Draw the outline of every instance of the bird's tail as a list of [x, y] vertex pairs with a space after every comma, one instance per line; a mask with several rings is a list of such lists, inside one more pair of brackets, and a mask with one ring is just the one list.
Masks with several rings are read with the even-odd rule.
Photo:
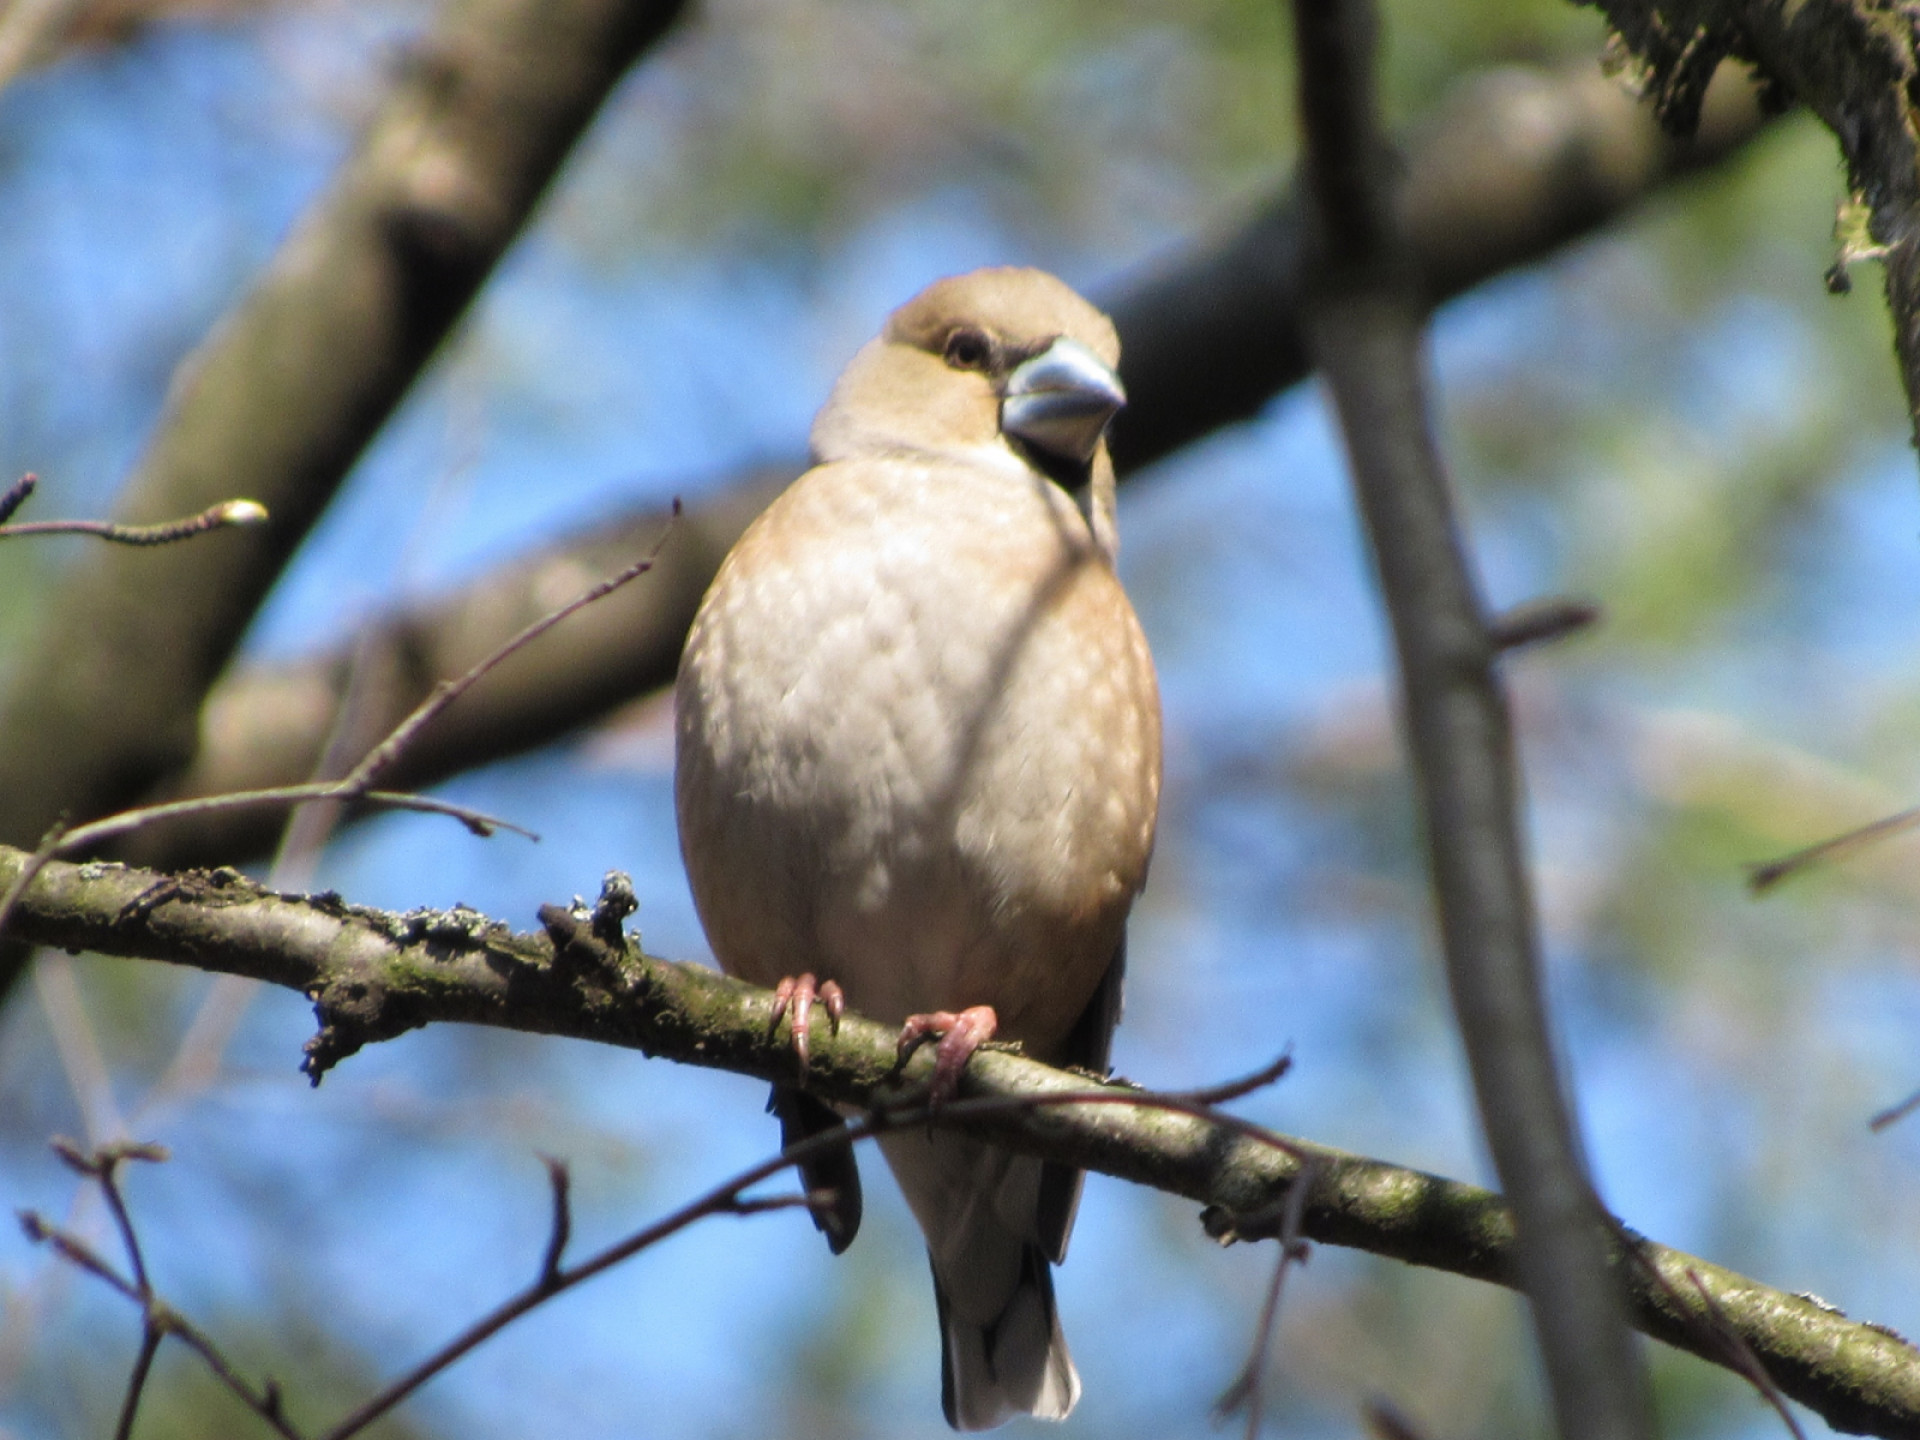
[[1064, 1420], [1082, 1390], [1057, 1317], [1048, 1254], [1038, 1229], [1041, 1164], [962, 1137], [909, 1133], [885, 1137], [881, 1144], [926, 1235], [942, 1334], [942, 1402], [947, 1421], [958, 1430], [986, 1430], [1020, 1414]]
[[942, 1336], [942, 1405], [948, 1424], [959, 1430], [987, 1430], [1021, 1413], [1052, 1420], [1066, 1419], [1079, 1398], [1081, 1386], [1056, 1315], [1049, 1263], [1037, 1244], [1021, 1245], [1020, 1276], [1001, 1311], [986, 1322], [960, 1313], [936, 1263], [934, 1282]]

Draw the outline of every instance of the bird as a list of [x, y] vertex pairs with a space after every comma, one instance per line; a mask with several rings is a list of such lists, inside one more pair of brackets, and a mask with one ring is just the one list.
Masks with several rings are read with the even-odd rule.
[[[938, 280], [895, 311], [840, 375], [810, 432], [814, 464], [756, 519], [722, 563], [691, 625], [676, 683], [675, 805], [682, 850], [699, 919], [724, 971], [775, 991], [803, 1070], [813, 1009], [847, 1007], [902, 1028], [902, 1049], [937, 1039], [935, 1091], [950, 1095], [970, 1054], [991, 1036], [1044, 1061], [1107, 1073], [1125, 966], [1125, 924], [1152, 854], [1162, 773], [1160, 700], [1148, 641], [1116, 573], [1115, 476], [1105, 432], [1124, 401], [1117, 334], [1109, 318], [1052, 274], [1002, 266]], [[885, 1134], [879, 1144], [926, 1239], [942, 1333], [942, 1412], [955, 1430], [987, 1429], [1019, 1414], [1064, 1419], [1082, 1392], [1057, 1316], [1050, 1268], [1064, 1260], [1083, 1177], [1071, 1166], [1012, 1155], [971, 1137], [928, 1129]], [[831, 1249], [843, 1250], [859, 1226], [861, 1198], [850, 1150], [802, 1173]], [[776, 1084], [770, 1104], [788, 1141], [842, 1122], [801, 1084]]]

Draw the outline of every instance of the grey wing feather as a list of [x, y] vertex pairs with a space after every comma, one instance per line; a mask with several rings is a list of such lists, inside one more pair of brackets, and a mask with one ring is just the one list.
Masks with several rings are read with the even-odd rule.
[[[1104, 1076], [1108, 1073], [1112, 1038], [1122, 1014], [1126, 947], [1124, 933], [1109, 967], [1055, 1059], [1056, 1063], [1082, 1068]], [[1047, 1161], [1042, 1166], [1035, 1223], [1040, 1243], [1054, 1264], [1064, 1261], [1085, 1175], [1078, 1167]]]

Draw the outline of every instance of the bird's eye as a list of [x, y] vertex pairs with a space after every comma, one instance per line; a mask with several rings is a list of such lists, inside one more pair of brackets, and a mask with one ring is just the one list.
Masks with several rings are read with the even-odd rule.
[[988, 336], [975, 328], [959, 328], [947, 338], [944, 354], [945, 361], [953, 368], [984, 371], [991, 362], [993, 351], [992, 343]]

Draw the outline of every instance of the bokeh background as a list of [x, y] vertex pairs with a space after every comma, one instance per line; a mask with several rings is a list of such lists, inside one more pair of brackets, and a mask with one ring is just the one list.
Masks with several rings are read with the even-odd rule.
[[[1867, 1117], [1920, 1085], [1920, 848], [1895, 841], [1754, 901], [1741, 867], [1920, 798], [1920, 496], [1874, 274], [1845, 300], [1822, 289], [1842, 180], [1831, 137], [1794, 115], [1709, 173], [1666, 188], [1609, 230], [1443, 309], [1432, 343], [1440, 424], [1492, 600], [1577, 592], [1606, 607], [1596, 632], [1513, 660], [1553, 1000], [1603, 1193], [1650, 1236], [1910, 1333], [1920, 1332], [1920, 1120], [1870, 1135]], [[303, 655], [400, 599], [431, 594], [615, 507], [708, 495], [753, 464], [793, 456], [833, 375], [890, 308], [935, 276], [990, 262], [1035, 262], [1095, 291], [1240, 213], [1290, 165], [1295, 143], [1283, 8], [1263, 0], [707, 0], [619, 91], [509, 260], [285, 578], [248, 640], [247, 658]], [[99, 1207], [46, 1152], [49, 1135], [158, 1139], [174, 1156], [129, 1184], [158, 1284], [319, 1425], [533, 1274], [548, 1219], [542, 1152], [572, 1164], [580, 1246], [619, 1236], [775, 1147], [757, 1083], [531, 1037], [441, 1027], [366, 1051], [310, 1090], [295, 1069], [312, 1017], [299, 998], [134, 962], [48, 957], [0, 1018], [0, 1199], [105, 1233]], [[1468, 1179], [1489, 1179], [1435, 958], [1376, 602], [1322, 396], [1310, 385], [1134, 479], [1122, 496], [1123, 572], [1159, 658], [1168, 721], [1168, 782], [1155, 875], [1136, 915], [1121, 1071], [1182, 1087], [1245, 1072], [1291, 1044], [1296, 1071], [1244, 1111], [1309, 1138]], [[43, 476], [32, 518], [102, 513], [152, 426], [173, 368], [241, 292], [343, 156], [426, 7], [320, 1], [131, 12], [0, 90], [0, 477]], [[865, 1233], [836, 1263], [798, 1215], [711, 1221], [517, 1324], [385, 1422], [386, 1436], [940, 1436], [936, 1333], [918, 1235], [874, 1165]], [[654, 701], [553, 749], [462, 778], [444, 793], [538, 830], [538, 845], [401, 815], [343, 832], [299, 881], [393, 908], [464, 902], [521, 925], [618, 866], [634, 873], [650, 951], [705, 957], [673, 841], [667, 711]], [[1269, 1379], [1274, 1434], [1353, 1435], [1364, 1399], [1387, 1398], [1430, 1437], [1537, 1434], [1545, 1426], [1520, 1303], [1490, 1288], [1324, 1247], [1291, 1283]], [[1059, 1292], [1087, 1396], [1060, 1436], [1200, 1436], [1251, 1335], [1271, 1249], [1212, 1247], [1186, 1204], [1095, 1177]], [[0, 1228], [0, 1436], [107, 1434], [137, 1336], [130, 1307]], [[1548, 0], [1399, 0], [1385, 8], [1385, 103], [1412, 124], [1473, 70], [1599, 53], [1598, 17]], [[1777, 1434], [1778, 1421], [1735, 1380], [1654, 1347], [1661, 1415], [1669, 1436]], [[145, 1437], [264, 1434], [177, 1349], [165, 1351], [140, 1432]], [[0, 558], [0, 667], [33, 625], [64, 543], [12, 541]]]

